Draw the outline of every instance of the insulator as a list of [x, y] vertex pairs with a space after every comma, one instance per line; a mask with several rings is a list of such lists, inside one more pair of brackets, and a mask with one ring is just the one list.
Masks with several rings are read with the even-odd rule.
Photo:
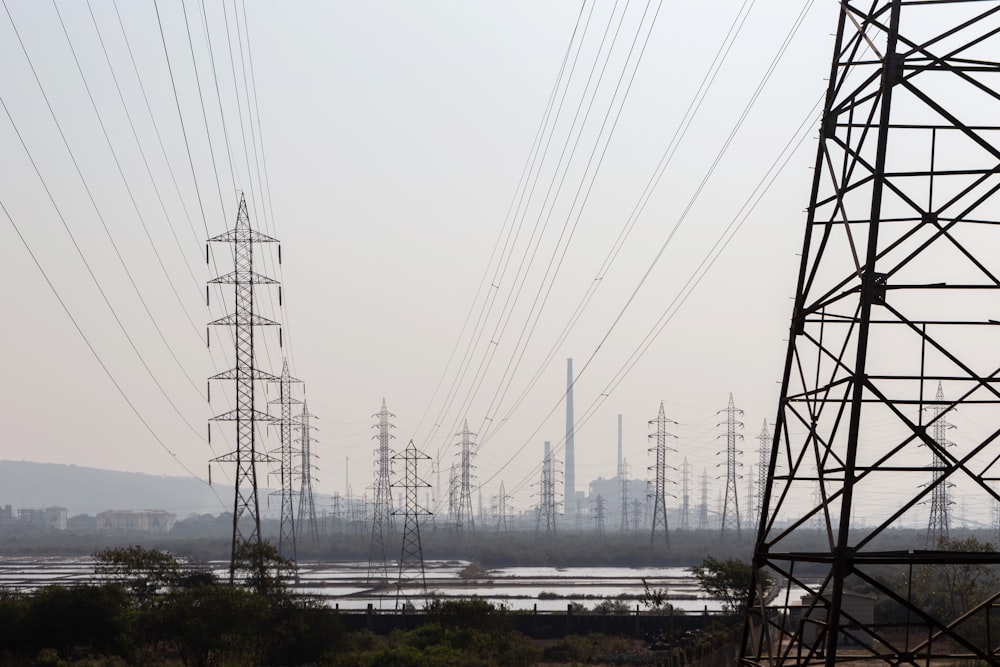
[[278, 250], [278, 260], [280, 266], [282, 262], [282, 253], [281, 246], [279, 243]]
[[206, 347], [210, 348], [210, 336], [209, 327], [206, 327]]
[[208, 482], [211, 487], [212, 483], [211, 464], [209, 462], [208, 467]]
[[207, 242], [205, 247], [206, 251], [205, 254], [206, 260], [206, 264], [209, 264], [209, 246]]
[[210, 404], [211, 400], [211, 383], [210, 381], [206, 381], [207, 392], [207, 400]]
[[210, 306], [210, 292], [209, 285], [206, 284], [206, 289], [205, 287], [206, 295], [206, 306]]
[[283, 329], [279, 328], [279, 347], [283, 347]]
[[209, 422], [207, 426], [208, 434], [208, 443], [211, 444], [211, 422]]
[[283, 305], [283, 301], [282, 297], [283, 291], [281, 286], [279, 285], [278, 289], [279, 303], [279, 307]]

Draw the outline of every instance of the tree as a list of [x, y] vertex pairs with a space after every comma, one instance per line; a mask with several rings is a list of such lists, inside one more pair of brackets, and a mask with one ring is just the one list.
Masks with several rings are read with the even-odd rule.
[[159, 593], [176, 585], [181, 578], [181, 566], [172, 554], [135, 545], [134, 546], [105, 549], [94, 554], [95, 566], [95, 574], [100, 578], [120, 586], [129, 593], [141, 604], [147, 604]]
[[[721, 600], [726, 611], [740, 616], [746, 611], [750, 589], [753, 582], [753, 569], [751, 564], [737, 559], [729, 559], [722, 561], [707, 555], [701, 565], [690, 569], [702, 588], [712, 597]], [[765, 592], [770, 587], [772, 582], [769, 576], [762, 572], [758, 572], [757, 582]]]

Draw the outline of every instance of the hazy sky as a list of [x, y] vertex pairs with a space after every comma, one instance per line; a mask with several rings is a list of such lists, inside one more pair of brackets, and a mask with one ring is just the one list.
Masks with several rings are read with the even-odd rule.
[[[371, 483], [374, 418], [384, 396], [393, 414], [397, 447], [411, 439], [448, 467], [463, 418], [481, 436], [475, 471], [488, 498], [503, 481], [517, 508], [530, 507], [544, 439], [561, 453], [567, 357], [575, 359], [577, 487], [615, 472], [617, 414], [624, 414], [624, 445], [632, 476], [646, 476], [648, 423], [663, 400], [677, 436], [672, 465], [687, 457], [694, 478], [721, 475], [722, 416], [730, 391], [743, 411], [747, 473], [763, 421], [774, 419], [815, 146], [817, 108], [829, 67], [837, 3], [740, 2], [399, 2], [118, 2], [82, 3], [9, 0], [0, 16], [0, 151], [0, 198], [66, 307], [100, 358], [92, 354], [6, 217], [0, 215], [0, 238], [7, 316], [0, 334], [5, 432], [1, 457], [206, 478], [208, 460], [233, 448], [234, 436], [225, 425], [213, 425], [212, 449], [205, 441], [207, 417], [229, 410], [228, 388], [217, 382], [207, 405], [204, 378], [233, 365], [231, 336], [217, 329], [206, 351], [205, 323], [229, 311], [216, 291], [205, 306], [205, 280], [231, 268], [227, 247], [213, 247], [216, 267], [205, 267], [204, 240], [233, 226], [239, 189], [247, 192], [253, 225], [281, 240], [283, 265], [266, 249], [260, 270], [283, 281], [284, 309], [261, 287], [261, 314], [284, 322], [284, 351], [271, 331], [260, 338], [260, 365], [278, 373], [283, 354], [306, 387], [310, 411], [318, 417], [316, 491], [344, 493], [347, 459], [354, 494]], [[670, 146], [676, 150], [639, 216], [631, 215]], [[564, 339], [559, 335], [590, 291], [593, 296]], [[732, 236], [705, 274], [698, 267]], [[230, 471], [213, 465], [213, 478], [231, 478]]]

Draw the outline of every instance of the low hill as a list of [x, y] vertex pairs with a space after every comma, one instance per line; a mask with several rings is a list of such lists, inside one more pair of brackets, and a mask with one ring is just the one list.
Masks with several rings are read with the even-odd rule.
[[115, 471], [72, 465], [0, 460], [0, 505], [12, 505], [16, 514], [17, 509], [59, 506], [67, 508], [69, 515], [90, 514], [113, 509], [120, 510], [157, 509], [172, 512], [180, 518], [194, 514], [230, 512], [233, 494], [232, 487], [218, 484], [211, 487], [200, 480], [190, 477], [163, 476]]

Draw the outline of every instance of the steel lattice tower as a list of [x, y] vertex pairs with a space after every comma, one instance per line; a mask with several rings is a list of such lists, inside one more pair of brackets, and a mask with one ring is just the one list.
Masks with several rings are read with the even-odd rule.
[[738, 539], [741, 535], [741, 529], [738, 499], [738, 480], [742, 478], [737, 472], [737, 468], [742, 465], [736, 457], [742, 452], [736, 448], [736, 441], [744, 437], [736, 431], [744, 425], [736, 418], [744, 413], [735, 407], [733, 397], [730, 392], [728, 407], [723, 411], [726, 415], [726, 435], [726, 447], [725, 452], [726, 460], [725, 493], [721, 509], [720, 524], [720, 532], [724, 536], [727, 529], [735, 530]]
[[[996, 496], [1000, 395], [996, 355], [1000, 342], [994, 303], [1000, 283], [1000, 214], [996, 204], [1000, 181], [1000, 104], [997, 36], [1000, 2], [869, 0], [842, 0], [816, 159], [761, 522], [755, 549], [754, 565], [780, 587], [776, 594], [752, 587], [741, 665], [833, 665], [845, 663], [899, 665], [998, 664], [997, 591], [988, 586], [959, 604], [937, 605], [928, 594], [945, 585], [957, 570], [974, 570], [991, 579], [1000, 567], [1000, 553], [902, 545], [892, 542], [897, 527], [918, 517], [938, 486], [953, 482], [966, 499], [985, 509]], [[949, 448], [934, 439], [935, 423], [957, 413], [978, 427]], [[848, 591], [863, 589], [879, 600], [881, 622], [872, 623], [849, 601]], [[798, 623], [786, 623], [777, 607], [790, 592], [802, 601]], [[817, 514], [823, 523], [824, 542], [804, 551], [805, 529]], [[939, 477], [927, 484], [927, 449], [938, 457]], [[935, 382], [942, 382], [949, 401], [929, 398]], [[855, 513], [866, 517], [864, 527], [851, 523]], [[937, 408], [928, 422], [920, 417], [926, 408]], [[811, 502], [811, 490], [819, 487], [820, 503]]]
[[621, 512], [620, 531], [625, 533], [629, 528], [629, 505], [628, 482], [628, 467], [627, 460], [623, 458], [619, 472], [619, 478], [621, 490]]
[[682, 493], [681, 522], [680, 529], [685, 531], [690, 529], [690, 498], [689, 494], [690, 482], [690, 466], [685, 456], [683, 461], [681, 470], [682, 484]]
[[507, 514], [507, 501], [509, 497], [506, 493], [504, 483], [505, 482], [501, 481], [497, 503], [497, 532], [510, 530]]
[[701, 501], [698, 510], [698, 530], [708, 530], [708, 478], [707, 469], [703, 468], [701, 480]]
[[755, 473], [756, 485], [754, 497], [754, 513], [752, 516], [759, 520], [760, 509], [763, 507], [767, 484], [767, 478], [769, 467], [771, 444], [771, 436], [768, 424], [765, 418], [762, 425], [762, 429], [760, 433], [757, 437], [758, 443], [758, 456]]
[[602, 495], [598, 495], [594, 500], [593, 516], [595, 523], [595, 530], [599, 535], [603, 535], [605, 532], [606, 508], [606, 501]]
[[304, 535], [307, 535], [313, 549], [317, 548], [319, 544], [319, 533], [314, 499], [312, 487], [312, 471], [315, 467], [312, 462], [313, 458], [312, 445], [315, 440], [310, 433], [317, 428], [311, 425], [311, 420], [316, 418], [308, 412], [307, 402], [303, 401], [302, 406], [302, 411], [296, 422], [300, 437], [295, 441], [299, 443], [300, 461], [300, 481], [298, 514], [300, 527], [304, 529]]
[[302, 381], [290, 376], [286, 357], [283, 361], [281, 377], [275, 382], [279, 387], [278, 398], [268, 403], [280, 406], [281, 414], [276, 424], [279, 428], [280, 436], [279, 462], [280, 466], [279, 473], [281, 486], [280, 495], [281, 506], [280, 513], [278, 553], [293, 561], [297, 561], [295, 514], [293, 510], [293, 445], [292, 431], [294, 423], [292, 413], [292, 405], [302, 403], [292, 396], [292, 385]]
[[235, 286], [234, 312], [211, 322], [210, 325], [233, 327], [235, 331], [235, 367], [209, 379], [235, 381], [236, 408], [226, 413], [213, 417], [211, 421], [232, 421], [236, 423], [236, 449], [213, 460], [236, 464], [234, 509], [230, 567], [230, 582], [235, 578], [237, 554], [242, 547], [256, 548], [261, 544], [257, 473], [257, 462], [273, 462], [261, 448], [258, 452], [256, 423], [271, 423], [274, 417], [257, 409], [255, 391], [257, 381], [275, 381], [276, 377], [257, 368], [255, 354], [255, 327], [274, 326], [277, 322], [264, 318], [255, 312], [254, 285], [272, 285], [278, 282], [254, 271], [254, 244], [277, 242], [277, 240], [252, 230], [245, 200], [241, 193], [235, 228], [207, 240], [216, 243], [229, 243], [233, 245], [234, 271], [211, 280], [209, 284], [229, 284]]
[[556, 533], [556, 512], [554, 468], [550, 442], [544, 441], [544, 456], [539, 487], [539, 502], [536, 523], [536, 535], [544, 534], [546, 538], [554, 537]]
[[474, 445], [473, 438], [476, 434], [469, 432], [467, 420], [464, 420], [462, 431], [455, 435], [460, 438], [458, 445], [459, 449], [459, 487], [455, 525], [458, 530], [474, 531], [474, 519], [472, 503], [472, 466], [471, 459], [474, 454], [473, 449]]
[[380, 573], [383, 580], [388, 581], [388, 569], [385, 542], [388, 533], [392, 533], [391, 461], [392, 452], [389, 446], [390, 440], [395, 437], [389, 432], [395, 426], [388, 420], [396, 416], [387, 410], [385, 398], [383, 398], [381, 410], [373, 416], [379, 420], [373, 427], [379, 431], [373, 438], [379, 442], [375, 450], [376, 464], [374, 486], [374, 496], [372, 526], [370, 538], [368, 581], [373, 581], [375, 575]]
[[420, 460], [430, 460], [429, 456], [417, 450], [411, 438], [403, 453], [394, 455], [392, 460], [402, 460], [404, 467], [403, 482], [392, 487], [403, 487], [405, 496], [404, 509], [393, 511], [394, 515], [402, 514], [404, 519], [401, 554], [398, 573], [396, 605], [399, 609], [404, 587], [408, 584], [417, 583], [424, 599], [427, 594], [425, 573], [420, 534], [420, 517], [431, 515], [430, 511], [419, 505], [418, 494], [420, 488], [430, 488], [430, 485], [419, 477], [418, 465]]
[[655, 453], [655, 465], [649, 468], [654, 474], [653, 512], [651, 526], [651, 545], [655, 543], [657, 527], [662, 526], [663, 541], [665, 545], [669, 544], [669, 535], [665, 501], [666, 495], [666, 471], [668, 467], [666, 460], [667, 451], [677, 451], [666, 446], [667, 438], [675, 436], [667, 432], [667, 424], [677, 424], [665, 416], [664, 402], [661, 401], [657, 418], [647, 422], [651, 426], [655, 425], [655, 431], [647, 437], [655, 439], [655, 445], [648, 450]]
[[448, 521], [450, 526], [455, 527], [458, 521], [457, 509], [458, 489], [459, 480], [456, 465], [452, 464], [450, 468], [448, 482]]
[[950, 489], [954, 484], [948, 480], [942, 480], [942, 476], [947, 467], [947, 460], [936, 452], [944, 451], [950, 444], [947, 438], [947, 430], [951, 427], [944, 416], [945, 404], [942, 385], [939, 381], [935, 398], [936, 405], [932, 409], [932, 427], [933, 439], [938, 449], [932, 453], [931, 467], [932, 471], [932, 487], [926, 544], [927, 548], [933, 548], [949, 537], [950, 519]]

